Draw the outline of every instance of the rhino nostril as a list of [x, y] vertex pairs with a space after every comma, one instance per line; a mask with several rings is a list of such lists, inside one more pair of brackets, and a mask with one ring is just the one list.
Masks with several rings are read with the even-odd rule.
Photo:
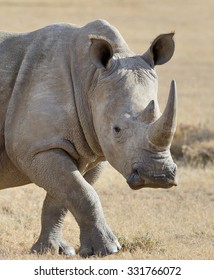
[[138, 178], [142, 177], [143, 169], [141, 164], [137, 164], [137, 163], [133, 165], [132, 168], [132, 175], [133, 173], [135, 177], [140, 177]]
[[137, 169], [133, 169], [132, 173], [136, 176], [139, 176], [139, 173]]
[[133, 167], [131, 174], [129, 178], [132, 182], [133, 181], [139, 180], [140, 175], [139, 174], [138, 170], [134, 168]]
[[132, 166], [132, 170], [133, 172], [137, 172], [138, 174], [139, 176], [141, 172], [143, 168], [143, 167], [141, 163], [134, 163]]

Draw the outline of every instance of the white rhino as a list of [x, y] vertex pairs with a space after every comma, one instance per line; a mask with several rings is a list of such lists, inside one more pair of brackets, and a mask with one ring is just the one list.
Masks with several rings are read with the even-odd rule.
[[68, 24], [59, 24], [48, 26], [34, 32], [18, 34], [1, 32], [0, 37], [0, 189], [24, 185], [33, 182], [47, 191], [42, 211], [41, 232], [37, 242], [32, 246], [32, 252], [44, 253], [51, 249], [69, 255], [75, 254], [74, 249], [66, 244], [61, 238], [61, 231], [64, 218], [68, 209], [73, 214], [80, 228], [80, 244], [79, 254], [84, 257], [94, 254], [103, 255], [114, 253], [120, 249], [120, 244], [106, 222], [98, 195], [92, 187], [102, 169], [102, 163], [106, 160], [123, 175], [132, 189], [137, 189], [145, 187], [168, 188], [176, 184], [176, 166], [173, 162], [169, 149], [176, 126], [176, 83], [172, 81], [168, 102], [162, 115], [157, 104], [157, 76], [154, 70], [155, 65], [165, 64], [172, 56], [174, 51], [173, 33], [159, 35], [143, 55], [136, 55], [131, 51], [118, 30], [103, 20], [97, 20], [82, 27]]

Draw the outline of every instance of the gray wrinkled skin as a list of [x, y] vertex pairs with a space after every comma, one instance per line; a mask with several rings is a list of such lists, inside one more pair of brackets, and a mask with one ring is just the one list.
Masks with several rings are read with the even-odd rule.
[[24, 185], [33, 182], [47, 191], [42, 211], [41, 232], [37, 242], [32, 246], [32, 252], [44, 253], [49, 250], [73, 256], [76, 252], [61, 239], [62, 224], [68, 210], [73, 214], [80, 228], [80, 255], [86, 257], [94, 254], [105, 255], [117, 252], [120, 245], [105, 220], [99, 197], [92, 186], [101, 173], [104, 161], [108, 160], [125, 178], [132, 189], [138, 189], [144, 187], [159, 187], [166, 188], [176, 185], [176, 167], [172, 160], [169, 149], [175, 129], [176, 95], [175, 82], [172, 82], [168, 104], [162, 116], [157, 103], [157, 77], [154, 69], [155, 65], [166, 63], [174, 53], [173, 34], [164, 34], [157, 37], [144, 55], [137, 56], [130, 50], [119, 32], [105, 21], [99, 20], [82, 27], [68, 24], [58, 24], [49, 26], [33, 32], [20, 34], [0, 33], [0, 189]]

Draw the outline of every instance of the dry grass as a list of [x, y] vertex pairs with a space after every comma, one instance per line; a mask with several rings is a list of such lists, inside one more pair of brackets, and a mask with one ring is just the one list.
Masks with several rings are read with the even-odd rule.
[[172, 144], [171, 151], [175, 159], [179, 161], [183, 164], [189, 164], [194, 167], [195, 166], [199, 166], [204, 167], [209, 164], [213, 164], [214, 160], [214, 131], [210, 130], [206, 126], [198, 125], [199, 126], [191, 125], [186, 125], [180, 124], [177, 128]]
[[[173, 154], [178, 163], [179, 169], [179, 187], [168, 190], [155, 190], [147, 189], [135, 192], [130, 190], [121, 175], [108, 166], [95, 187], [100, 196], [108, 222], [119, 237], [122, 244], [122, 250], [117, 254], [106, 258], [111, 259], [214, 259], [214, 170], [213, 166], [214, 152], [214, 132], [213, 127], [214, 109], [214, 58], [213, 54], [214, 36], [212, 27], [214, 22], [213, 16], [214, 4], [213, 0], [207, 0], [205, 4], [198, 0], [186, 0], [184, 5], [179, 0], [150, 1], [106, 0], [102, 1], [94, 0], [89, 1], [83, 0], [49, 0], [44, 1], [12, 0], [6, 1], [0, 0], [0, 29], [19, 32], [32, 30], [54, 22], [71, 22], [79, 24], [84, 24], [96, 18], [105, 18], [119, 29], [126, 39], [132, 49], [138, 53], [144, 52], [148, 47], [148, 43], [158, 34], [172, 30], [176, 30], [176, 51], [172, 60], [166, 65], [157, 68], [159, 76], [159, 97], [161, 108], [163, 108], [167, 97], [170, 80], [173, 78], [177, 81], [179, 97], [178, 128], [172, 148]], [[44, 256], [30, 255], [29, 250], [38, 235], [40, 228], [40, 212], [45, 192], [34, 185], [29, 185], [24, 187], [5, 190], [0, 192], [0, 259], [63, 259], [67, 257], [48, 254]], [[72, 216], [68, 214], [64, 229], [64, 238], [74, 245], [77, 250], [79, 246], [79, 230]]]

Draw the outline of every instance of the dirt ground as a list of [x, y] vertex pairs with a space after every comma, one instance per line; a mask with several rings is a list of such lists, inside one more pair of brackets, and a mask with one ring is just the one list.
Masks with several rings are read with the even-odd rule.
[[[156, 190], [148, 189], [133, 191], [128, 187], [123, 177], [109, 165], [95, 186], [102, 202], [107, 221], [119, 238], [123, 248], [118, 254], [106, 257], [108, 259], [214, 259], [214, 132], [213, 122], [214, 118], [214, 22], [214, 0], [207, 0], [205, 5], [203, 1], [197, 0], [176, 1], [165, 0], [161, 1], [147, 0], [106, 0], [102, 1], [96, 0], [49, 0], [43, 1], [29, 0], [0, 0], [0, 29], [15, 32], [24, 32], [34, 30], [49, 24], [59, 22], [69, 22], [82, 25], [98, 18], [105, 19], [118, 28], [132, 50], [138, 53], [144, 53], [148, 48], [150, 43], [158, 34], [175, 31], [176, 52], [171, 61], [165, 65], [157, 67], [157, 72], [159, 76], [159, 102], [162, 109], [165, 105], [171, 79], [176, 79], [178, 88], [179, 102], [177, 139], [173, 147], [178, 147], [180, 152], [179, 156], [175, 153], [175, 158], [178, 164], [179, 180], [178, 187], [167, 190]], [[0, 191], [0, 259], [65, 259], [65, 256], [51, 255], [39, 256], [29, 254], [30, 247], [36, 240], [40, 230], [40, 219], [42, 203], [45, 195], [45, 191], [32, 184], [22, 187]], [[77, 249], [79, 245], [79, 229], [70, 213], [66, 218], [63, 234], [64, 238]], [[182, 127], [186, 128], [180, 133]]]

